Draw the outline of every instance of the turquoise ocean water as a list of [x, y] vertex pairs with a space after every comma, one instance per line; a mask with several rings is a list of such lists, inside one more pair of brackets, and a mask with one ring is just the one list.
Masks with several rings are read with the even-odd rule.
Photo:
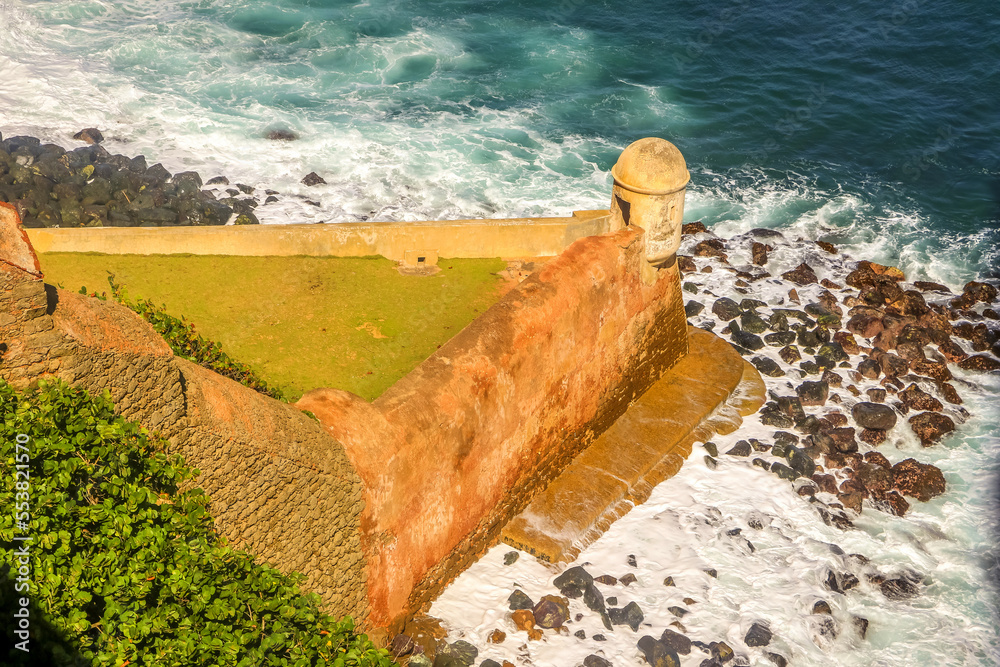
[[[69, 147], [71, 134], [87, 125], [103, 129], [110, 151], [144, 155], [172, 170], [192, 169], [282, 191], [282, 202], [257, 209], [263, 222], [391, 220], [560, 214], [609, 205], [610, 168], [622, 148], [642, 136], [662, 136], [682, 149], [692, 174], [686, 215], [727, 236], [760, 226], [843, 244], [854, 256], [899, 265], [910, 280], [929, 279], [960, 289], [970, 279], [1000, 279], [1000, 4], [990, 0], [718, 1], [632, 2], [443, 0], [438, 2], [296, 0], [0, 1], [0, 130], [6, 136], [25, 132]], [[962, 494], [954, 517], [958, 548], [948, 556], [963, 574], [952, 582], [956, 608], [973, 624], [995, 628], [988, 646], [942, 664], [997, 664], [997, 428], [994, 381], [970, 385], [978, 414], [949, 442], [956, 492]], [[298, 142], [269, 142], [268, 129], [295, 130]], [[310, 170], [321, 174], [329, 184], [309, 189], [298, 182]], [[294, 195], [307, 195], [321, 206], [310, 206]]]

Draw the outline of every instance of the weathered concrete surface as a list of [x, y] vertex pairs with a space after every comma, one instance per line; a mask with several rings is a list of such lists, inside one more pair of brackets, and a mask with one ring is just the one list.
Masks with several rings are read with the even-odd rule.
[[581, 239], [530, 277], [372, 404], [340, 390], [322, 389], [307, 393], [297, 405], [314, 413], [343, 446], [364, 482], [366, 505], [362, 525], [369, 569], [368, 589], [374, 623], [388, 626], [428, 600], [498, 538], [500, 528], [524, 506], [534, 491], [543, 487], [687, 352], [688, 337], [676, 264], [644, 281], [644, 247], [642, 231], [634, 228], [612, 234]]
[[667, 372], [557, 478], [502, 530], [502, 541], [550, 562], [571, 561], [628, 510], [646, 500], [656, 485], [678, 472], [696, 441], [705, 441], [713, 432], [729, 433], [739, 426], [742, 415], [752, 414], [766, 401], [764, 385], [758, 373], [725, 340], [699, 329], [690, 329], [689, 354]]
[[361, 483], [340, 445], [314, 421], [295, 409], [174, 356], [164, 340], [143, 319], [122, 306], [44, 285], [30, 242], [22, 232], [14, 208], [0, 202], [0, 377], [20, 388], [42, 378], [58, 378], [94, 393], [108, 390], [119, 414], [167, 437], [173, 451], [183, 454], [187, 462], [203, 472], [194, 482], [209, 494], [217, 529], [234, 547], [245, 549], [286, 572], [297, 571], [306, 575], [305, 588], [320, 595], [327, 611], [338, 616], [350, 615], [367, 627], [364, 554], [361, 545], [360, 516], [363, 505]]
[[252, 256], [365, 256], [380, 255], [395, 261], [405, 261], [407, 254], [456, 258], [502, 257], [508, 258], [557, 256], [576, 239], [608, 231], [609, 211], [577, 211], [572, 217], [406, 222], [135, 228], [44, 228], [25, 230], [39, 252], [92, 252], [110, 254], [196, 254]]

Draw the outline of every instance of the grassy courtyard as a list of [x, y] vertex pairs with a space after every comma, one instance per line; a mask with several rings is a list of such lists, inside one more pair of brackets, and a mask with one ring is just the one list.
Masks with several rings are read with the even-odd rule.
[[110, 270], [132, 299], [146, 298], [165, 305], [168, 313], [194, 323], [202, 336], [219, 341], [230, 356], [251, 366], [268, 382], [281, 388], [292, 401], [311, 388], [332, 387], [348, 390], [370, 400], [378, 396], [499, 299], [500, 278], [496, 274], [507, 266], [499, 259], [440, 259], [441, 272], [431, 276], [401, 276], [394, 263], [383, 258], [285, 257], [248, 257], [177, 255], [103, 255], [88, 253], [48, 253], [38, 255], [47, 282], [76, 292], [82, 285], [90, 291], [109, 292], [107, 276]]

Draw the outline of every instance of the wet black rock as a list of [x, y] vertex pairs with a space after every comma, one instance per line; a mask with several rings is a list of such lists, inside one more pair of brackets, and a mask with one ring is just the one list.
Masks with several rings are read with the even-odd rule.
[[778, 667], [787, 667], [788, 663], [787, 659], [783, 656], [779, 654], [771, 652], [767, 652], [766, 654], [769, 660], [770, 660]]
[[780, 377], [785, 376], [785, 372], [778, 363], [767, 357], [759, 356], [752, 359], [751, 362], [756, 369], [762, 374], [771, 377]]
[[771, 642], [772, 634], [768, 627], [759, 623], [753, 623], [746, 635], [744, 640], [747, 646], [752, 647], [759, 647], [766, 646]]
[[663, 644], [668, 648], [680, 655], [688, 655], [691, 651], [692, 643], [690, 639], [684, 635], [674, 631], [668, 628], [663, 631], [659, 640]]
[[89, 144], [100, 144], [104, 139], [103, 134], [96, 128], [86, 128], [73, 135], [73, 140], [83, 141]]
[[583, 600], [587, 607], [593, 611], [600, 613], [606, 611], [604, 596], [596, 587], [593, 583], [588, 583], [584, 591]]
[[739, 440], [730, 450], [725, 453], [730, 456], [746, 457], [751, 454], [751, 446], [749, 442], [745, 440]]
[[709, 649], [712, 655], [712, 657], [722, 663], [726, 663], [734, 657], [733, 649], [725, 642], [711, 642], [709, 645]]
[[434, 667], [471, 667], [479, 653], [478, 649], [471, 644], [463, 640], [458, 640], [439, 649], [434, 661]]
[[755, 312], [751, 310], [746, 310], [740, 314], [740, 324], [742, 329], [751, 333], [758, 334], [765, 332], [768, 328], [768, 324]]
[[680, 667], [680, 661], [676, 652], [660, 641], [651, 636], [646, 635], [639, 640], [637, 645], [646, 661], [652, 667]]
[[894, 410], [889, 406], [882, 404], [867, 402], [862, 402], [855, 405], [852, 409], [852, 416], [857, 424], [863, 428], [882, 430], [888, 430], [894, 427], [897, 421], [897, 416]]
[[479, 667], [502, 667], [501, 663], [499, 663], [496, 661], [488, 658], [480, 663]]
[[503, 562], [505, 566], [509, 566], [515, 563], [519, 558], [519, 551], [509, 551], [504, 555]]
[[291, 130], [280, 128], [268, 130], [265, 136], [268, 140], [277, 141], [293, 141], [299, 138], [298, 134]]
[[781, 463], [773, 463], [771, 466], [770, 471], [782, 479], [793, 480], [799, 476], [797, 472], [792, 468]]
[[688, 318], [695, 317], [701, 313], [704, 309], [704, 304], [696, 301], [690, 300], [685, 305], [685, 313]]
[[204, 185], [229, 185], [230, 181], [224, 176], [217, 176], [208, 180]]
[[[758, 350], [764, 347], [764, 343], [760, 336], [740, 329], [731, 330], [731, 338], [734, 344], [749, 350], [754, 351]], [[735, 325], [735, 321], [730, 324], [731, 329]]]
[[727, 321], [732, 320], [741, 314], [740, 306], [733, 300], [726, 297], [721, 297], [715, 301], [712, 307], [712, 313], [716, 315], [720, 320]]
[[829, 396], [829, 387], [828, 382], [822, 381], [808, 381], [803, 383], [795, 389], [802, 406], [824, 406]]
[[510, 610], [532, 609], [535, 605], [534, 603], [522, 590], [517, 589], [508, 597], [509, 607]]
[[326, 181], [324, 179], [314, 172], [310, 172], [300, 181], [304, 184], [308, 186], [313, 186], [321, 184], [326, 184]]
[[862, 640], [866, 638], [869, 625], [869, 620], [863, 617], [859, 616], [853, 616], [852, 620], [855, 628], [856, 628]]
[[796, 333], [792, 331], [778, 331], [780, 332], [771, 333], [764, 336], [764, 340], [767, 345], [774, 347], [783, 347], [791, 345], [796, 341], [797, 337]]
[[887, 599], [894, 600], [903, 600], [912, 598], [919, 595], [919, 586], [915, 582], [903, 577], [888, 579], [880, 583], [880, 589], [882, 593]]
[[[590, 654], [583, 660], [584, 667], [612, 667], [612, 663], [602, 657], [595, 654]], [[603, 636], [595, 635], [594, 639], [601, 637], [600, 641], [604, 640]]]
[[579, 639], [586, 639], [586, 632], [583, 630], [577, 630], [573, 635]]
[[718, 449], [717, 445], [713, 442], [705, 442], [703, 445], [704, 449], [713, 457], [718, 457]]
[[[812, 458], [807, 455], [804, 450], [794, 447], [789, 447], [786, 454], [786, 457], [792, 470], [799, 476], [804, 477], [810, 477], [816, 472], [816, 465]], [[774, 467], [772, 465], [772, 472]]]
[[622, 608], [615, 608], [609, 609], [609, 615], [612, 625], [628, 625], [633, 631], [637, 631], [644, 617], [640, 608], [634, 601]]
[[412, 638], [408, 635], [404, 634], [399, 634], [394, 637], [389, 646], [389, 650], [393, 657], [400, 657], [412, 653], [416, 645]]
[[578, 598], [584, 595], [584, 593], [588, 586], [593, 584], [593, 577], [582, 566], [576, 566], [568, 569], [557, 577], [553, 583], [561, 594], [569, 598]]

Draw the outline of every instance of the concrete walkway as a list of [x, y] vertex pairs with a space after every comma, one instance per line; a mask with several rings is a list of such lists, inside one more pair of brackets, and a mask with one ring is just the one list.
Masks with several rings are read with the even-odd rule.
[[569, 562], [607, 530], [613, 522], [647, 499], [656, 485], [677, 473], [691, 452], [693, 443], [709, 439], [715, 433], [731, 433], [742, 423], [742, 417], [753, 413], [765, 402], [765, 387], [758, 373], [726, 341], [706, 331], [692, 328], [689, 334], [690, 352], [630, 407], [624, 415], [580, 455], [502, 531], [502, 541], [548, 562]]

